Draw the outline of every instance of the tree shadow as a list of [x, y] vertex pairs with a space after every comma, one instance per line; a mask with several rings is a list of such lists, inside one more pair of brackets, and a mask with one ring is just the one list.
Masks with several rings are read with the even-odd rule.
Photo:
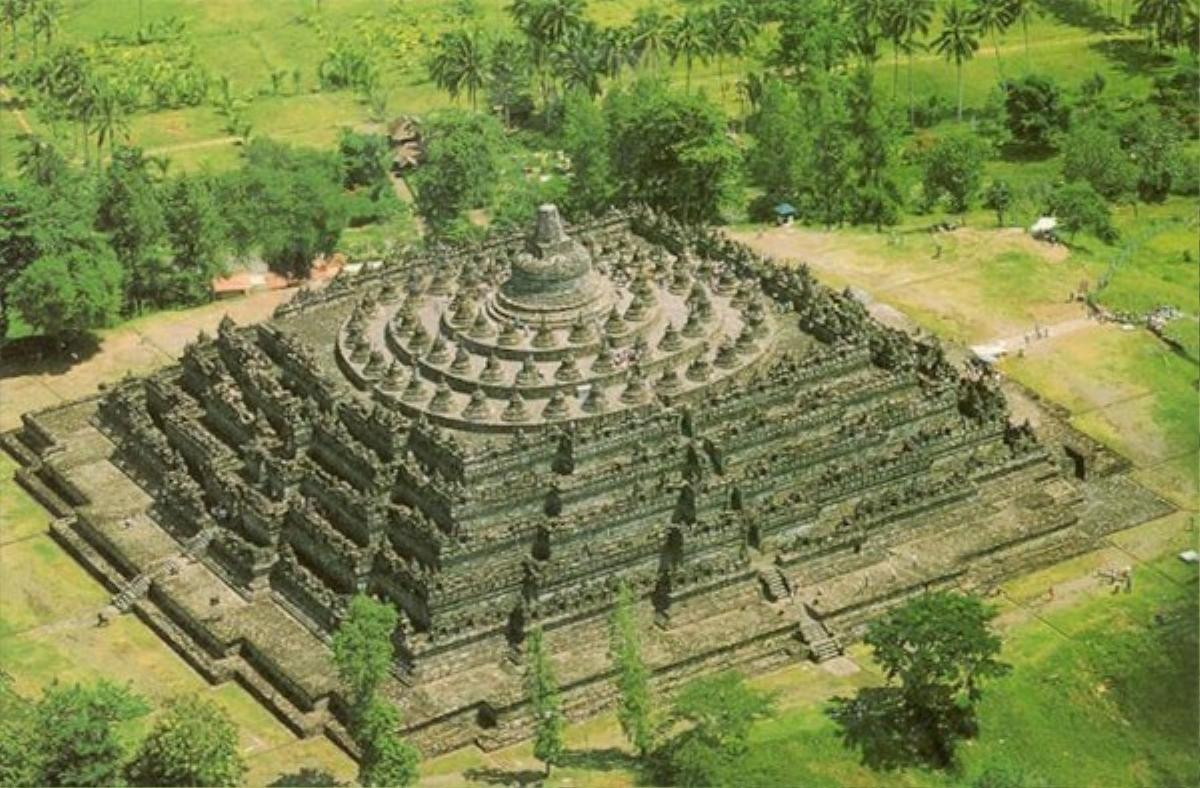
[[899, 687], [863, 687], [853, 698], [835, 697], [826, 709], [826, 713], [839, 728], [839, 735], [846, 748], [860, 750], [862, 764], [874, 770], [886, 771], [912, 766], [934, 769], [948, 769], [956, 766], [955, 751], [957, 741], [974, 737], [979, 730], [973, 709], [950, 702], [943, 706], [941, 712], [935, 714], [910, 708], [905, 702]]
[[491, 785], [516, 786], [539, 785], [545, 780], [544, 772], [537, 770], [515, 770], [511, 771], [488, 767], [476, 767], [464, 771], [463, 775], [467, 780]]
[[640, 762], [631, 754], [617, 748], [604, 748], [606, 749], [576, 750], [564, 752], [558, 765], [595, 771], [611, 771], [620, 770], [637, 771]]
[[1126, 39], [1112, 39], [1090, 43], [1090, 47], [1111, 61], [1127, 74], [1142, 76], [1153, 73], [1155, 69], [1163, 68], [1171, 65], [1173, 59], [1163, 51], [1155, 51], [1142, 40]]
[[1044, 11], [1047, 15], [1066, 25], [1085, 28], [1098, 32], [1114, 32], [1121, 29], [1120, 23], [1103, 13], [1098, 7], [1087, 0], [1048, 0], [1039, 4], [1040, 9]]
[[60, 375], [70, 370], [73, 366], [94, 356], [99, 351], [100, 343], [96, 336], [89, 332], [66, 341], [44, 336], [31, 336], [10, 340], [0, 345], [0, 379], [37, 374]]
[[853, 698], [835, 697], [826, 709], [826, 715], [839, 727], [839, 736], [847, 748], [860, 750], [862, 764], [874, 770], [892, 770], [910, 766], [924, 765], [925, 761], [921, 758], [906, 720], [906, 714], [900, 693], [895, 687], [868, 687], [860, 689]]
[[296, 771], [281, 775], [274, 781], [267, 785], [274, 787], [311, 788], [323, 788], [327, 786], [337, 786], [341, 785], [330, 772], [310, 767], [304, 767]]

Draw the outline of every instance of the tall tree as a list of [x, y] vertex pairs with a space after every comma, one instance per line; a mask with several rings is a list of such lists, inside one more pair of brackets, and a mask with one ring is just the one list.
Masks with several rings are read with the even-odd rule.
[[743, 0], [727, 0], [704, 13], [703, 18], [705, 30], [708, 40], [708, 47], [716, 62], [721, 94], [725, 93], [725, 84], [723, 76], [723, 64], [726, 56], [739, 57], [759, 29], [753, 20], [752, 11]]
[[645, 758], [653, 747], [655, 732], [652, 716], [653, 710], [649, 684], [650, 674], [642, 656], [633, 596], [628, 587], [622, 583], [609, 624], [610, 651], [616, 670], [616, 679], [619, 695], [617, 714], [624, 735], [640, 757]]
[[245, 776], [246, 766], [240, 755], [237, 730], [227, 711], [211, 701], [195, 696], [182, 696], [168, 701], [164, 711], [140, 746], [126, 773], [133, 785], [154, 786], [239, 786]]
[[359, 593], [351, 600], [347, 613], [334, 635], [332, 647], [339, 678], [348, 690], [351, 719], [351, 733], [361, 750], [359, 783], [369, 786], [396, 786], [411, 785], [416, 781], [419, 755], [413, 747], [398, 735], [400, 720], [399, 713], [392, 704], [378, 696], [378, 690], [391, 671], [395, 657], [392, 637], [398, 622], [398, 615], [391, 605]]
[[68, 341], [92, 329], [110, 325], [121, 312], [123, 274], [121, 266], [107, 249], [95, 254], [78, 249], [66, 254], [40, 257], [23, 269], [6, 289], [6, 301], [26, 322], [46, 335]]
[[535, 757], [543, 762], [547, 778], [551, 767], [558, 764], [564, 752], [563, 736], [565, 727], [558, 687], [540, 627], [530, 628], [526, 638], [526, 687], [534, 720], [534, 733], [533, 752]]
[[633, 18], [631, 32], [631, 44], [641, 66], [648, 66], [653, 70], [657, 70], [662, 55], [669, 52], [669, 32], [672, 22], [670, 17], [663, 14], [651, 4], [638, 9]]
[[855, 222], [872, 224], [880, 231], [885, 223], [889, 225], [896, 223], [900, 201], [899, 190], [895, 179], [893, 153], [896, 143], [893, 122], [887, 107], [882, 106], [873, 84], [874, 69], [860, 68], [853, 75], [848, 96], [849, 133], [855, 144], [852, 166], [855, 173], [853, 216]]
[[52, 786], [101, 786], [117, 784], [121, 778], [121, 768], [126, 757], [126, 746], [117, 729], [120, 724], [144, 715], [149, 708], [143, 699], [126, 688], [103, 680], [91, 685], [51, 685], [44, 690], [34, 712], [39, 736], [41, 771], [37, 784]]
[[754, 218], [769, 219], [775, 205], [785, 202], [800, 206], [804, 210], [800, 197], [808, 183], [806, 161], [812, 147], [813, 127], [811, 114], [802, 106], [796, 91], [778, 79], [770, 78], [764, 85], [755, 110], [748, 119], [747, 126], [754, 139], [747, 154], [747, 171], [754, 184], [764, 192], [753, 208]]
[[908, 722], [913, 726], [937, 764], [950, 764], [956, 740], [974, 727], [974, 710], [986, 681], [1004, 675], [1009, 667], [997, 659], [1001, 646], [1000, 638], [989, 626], [997, 613], [973, 597], [953, 593], [941, 592], [921, 596], [871, 623], [864, 639], [890, 682], [897, 682]]
[[1007, 0], [1008, 13], [1012, 20], [1021, 24], [1023, 34], [1024, 48], [1027, 67], [1029, 63], [1029, 24], [1038, 13], [1037, 0]]
[[92, 123], [91, 132], [96, 135], [97, 157], [97, 168], [99, 166], [105, 141], [109, 146], [110, 158], [115, 156], [116, 141], [118, 136], [127, 141], [129, 134], [129, 128], [126, 109], [121, 96], [112, 83], [105, 81], [95, 81], [87, 101], [88, 113]]
[[606, 97], [605, 110], [610, 136], [611, 161], [625, 200], [644, 202], [683, 221], [696, 222], [717, 220], [722, 208], [738, 196], [741, 155], [727, 135], [727, 121], [722, 111], [703, 96], [676, 93], [659, 80], [641, 79], [630, 86], [611, 90]]
[[933, 46], [944, 58], [955, 63], [957, 78], [957, 118], [961, 123], [963, 98], [962, 68], [964, 63], [972, 58], [979, 47], [978, 31], [974, 22], [969, 13], [963, 9], [957, 0], [951, 0], [944, 10], [942, 29], [934, 40]]
[[970, 13], [971, 20], [981, 35], [991, 35], [993, 43], [999, 77], [1002, 82], [1004, 78], [1002, 62], [998, 42], [998, 36], [1007, 30], [1014, 20], [1013, 15], [1013, 7], [1008, 0], [974, 0], [974, 5]]
[[219, 205], [216, 184], [204, 176], [185, 175], [175, 179], [164, 188], [164, 215], [169, 243], [181, 290], [177, 297], [182, 302], [199, 301], [209, 295], [211, 280], [225, 272], [225, 258], [229, 242], [228, 227]]
[[397, 611], [391, 605], [377, 601], [366, 595], [360, 594], [352, 598], [345, 617], [338, 627], [332, 642], [333, 657], [339, 676], [348, 689], [351, 707], [363, 708], [373, 699], [380, 684], [387, 678], [394, 664], [395, 654], [392, 637], [398, 623]]
[[913, 59], [915, 50], [926, 47], [922, 40], [928, 35], [932, 21], [935, 5], [934, 0], [892, 0], [889, 10], [890, 14], [890, 24], [898, 35], [901, 49], [907, 54], [908, 119], [910, 127], [914, 125]]
[[751, 728], [754, 722], [768, 715], [774, 705], [771, 696], [748, 686], [740, 674], [730, 671], [691, 681], [676, 694], [671, 713], [671, 722], [684, 729], [663, 745], [655, 760], [659, 773], [654, 776], [664, 784], [684, 786], [735, 785], [740, 782], [736, 761], [746, 752]]
[[60, 0], [31, 0], [30, 8], [31, 22], [31, 38], [34, 43], [36, 57], [38, 35], [42, 36], [48, 49], [52, 42], [54, 35], [59, 28], [62, 9]]
[[667, 40], [672, 64], [681, 58], [685, 64], [685, 89], [690, 92], [692, 68], [695, 61], [706, 62], [711, 52], [710, 43], [703, 18], [699, 12], [689, 12], [673, 22], [669, 28]]
[[612, 204], [616, 189], [609, 151], [608, 130], [602, 110], [589, 96], [581, 92], [571, 92], [565, 99], [562, 141], [563, 149], [571, 160], [571, 187], [568, 193], [566, 209], [572, 217], [591, 214], [598, 215]]
[[428, 65], [430, 75], [436, 85], [449, 93], [455, 99], [462, 91], [466, 93], [474, 111], [477, 107], [477, 94], [488, 83], [489, 61], [488, 45], [481, 31], [450, 30], [441, 34], [436, 41]]
[[141, 149], [120, 146], [115, 152], [101, 184], [96, 228], [108, 234], [111, 246], [128, 274], [127, 306], [135, 310], [147, 303], [161, 305], [170, 301], [172, 272], [167, 263], [166, 228], [160, 191], [147, 169], [147, 162]]
[[503, 130], [494, 117], [453, 110], [444, 110], [428, 116], [423, 128], [424, 154], [422, 164], [409, 180], [415, 191], [417, 209], [435, 235], [444, 235], [460, 227], [466, 210], [486, 206], [495, 190], [500, 164], [500, 157], [506, 146]]
[[342, 185], [340, 160], [334, 154], [294, 147], [264, 139], [256, 139], [244, 148], [244, 166], [223, 179], [223, 207], [234, 248], [242, 253], [257, 249], [272, 269], [288, 276], [307, 277], [316, 256], [333, 252], [348, 220], [347, 207]]
[[985, 142], [977, 135], [971, 132], [956, 132], [941, 137], [924, 154], [922, 162], [923, 178], [922, 183], [926, 208], [932, 208], [935, 202], [945, 196], [951, 211], [961, 214], [967, 210], [980, 186], [987, 147]]

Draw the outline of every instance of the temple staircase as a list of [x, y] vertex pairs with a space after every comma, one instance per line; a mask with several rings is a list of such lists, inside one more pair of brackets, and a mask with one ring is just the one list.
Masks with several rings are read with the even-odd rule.
[[179, 560], [196, 561], [207, 548], [216, 532], [216, 528], [205, 528], [184, 542], [180, 554], [157, 560], [145, 571], [137, 575], [124, 585], [112, 599], [110, 604], [121, 614], [128, 612], [137, 601], [145, 597], [155, 579], [176, 567]]
[[774, 565], [759, 567], [757, 574], [759, 580], [768, 599], [773, 602], [780, 602], [791, 598], [791, 591], [781, 571]]
[[135, 603], [146, 595], [152, 582], [152, 576], [148, 573], [143, 573], [136, 576], [113, 597], [111, 604], [119, 613], [127, 613]]
[[799, 614], [797, 624], [801, 640], [809, 647], [811, 658], [819, 664], [842, 654], [843, 649], [836, 637], [824, 624], [812, 616], [806, 604], [798, 603]]

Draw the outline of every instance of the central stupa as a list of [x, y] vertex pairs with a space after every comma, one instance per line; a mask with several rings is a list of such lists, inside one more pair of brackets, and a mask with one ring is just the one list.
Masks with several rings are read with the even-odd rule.
[[362, 388], [380, 384], [380, 396], [409, 416], [423, 416], [444, 426], [502, 430], [532, 423], [587, 418], [676, 397], [737, 373], [763, 355], [770, 344], [769, 318], [759, 289], [722, 276], [713, 263], [696, 261], [687, 253], [676, 256], [659, 247], [607, 243], [589, 235], [585, 244], [567, 234], [555, 205], [541, 205], [534, 230], [504, 268], [490, 270], [484, 260], [468, 261], [452, 272], [449, 263], [429, 280], [413, 281], [404, 297], [382, 304], [366, 299], [346, 320], [338, 337], [341, 368]]

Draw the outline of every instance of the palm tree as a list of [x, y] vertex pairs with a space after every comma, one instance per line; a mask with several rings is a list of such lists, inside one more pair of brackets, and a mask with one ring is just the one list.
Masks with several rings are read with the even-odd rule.
[[658, 66], [660, 55], [669, 49], [668, 40], [668, 32], [672, 23], [671, 18], [663, 15], [653, 6], [648, 6], [638, 10], [634, 16], [631, 30], [630, 41], [640, 65], [645, 66], [648, 62], [655, 70]]
[[1006, 30], [1014, 21], [1011, 15], [1011, 7], [1007, 0], [975, 0], [975, 4], [970, 13], [970, 17], [981, 35], [991, 35], [993, 42], [997, 64], [998, 73], [1001, 81], [1004, 79], [1001, 58], [998, 46], [998, 35]]
[[107, 141], [109, 145], [111, 158], [115, 148], [115, 141], [118, 134], [127, 140], [129, 135], [129, 128], [124, 106], [118, 93], [111, 85], [105, 82], [97, 82], [93, 91], [94, 98], [92, 104], [92, 132], [96, 135], [97, 153], [97, 166], [99, 167], [103, 145]]
[[928, 35], [934, 11], [934, 0], [895, 0], [890, 10], [890, 24], [899, 34], [900, 47], [907, 53], [907, 62], [908, 102], [910, 127], [913, 123], [913, 55], [916, 48], [926, 46], [917, 41], [918, 37], [923, 38]]
[[718, 76], [722, 95], [725, 91], [722, 66], [725, 55], [740, 56], [757, 31], [757, 27], [752, 17], [752, 11], [740, 0], [731, 0], [713, 8], [703, 16], [709, 48], [716, 60]]
[[944, 10], [942, 29], [933, 42], [934, 49], [946, 59], [955, 63], [957, 72], [957, 119], [961, 123], [963, 98], [962, 79], [962, 69], [963, 63], [973, 58], [979, 47], [978, 31], [970, 15], [959, 5], [958, 0], [951, 0]]
[[488, 68], [488, 45], [480, 31], [453, 30], [442, 34], [435, 43], [434, 52], [429, 61], [428, 68], [431, 77], [437, 86], [445, 90], [455, 99], [463, 90], [467, 93], [473, 110], [477, 108], [477, 92], [487, 84]]
[[23, 133], [16, 139], [23, 144], [16, 157], [18, 174], [24, 179], [42, 186], [50, 186], [67, 168], [66, 161], [51, 142], [37, 135]]
[[703, 19], [698, 13], [690, 12], [674, 22], [667, 31], [672, 64], [682, 57], [685, 63], [686, 79], [686, 91], [690, 93], [690, 81], [693, 62], [697, 59], [705, 63], [710, 53], [709, 43]]
[[37, 38], [39, 34], [44, 37], [47, 48], [51, 44], [53, 36], [59, 25], [59, 17], [61, 13], [61, 6], [59, 0], [33, 0], [31, 7], [32, 38], [34, 43], [36, 57], [37, 45]]
[[1009, 14], [1013, 21], [1019, 21], [1022, 27], [1027, 67], [1029, 64], [1029, 35], [1028, 30], [1030, 22], [1037, 13], [1036, 0], [1008, 0]]
[[611, 65], [607, 60], [606, 44], [602, 34], [592, 24], [574, 29], [567, 33], [554, 52], [555, 64], [562, 80], [564, 91], [581, 90], [594, 99], [601, 91], [601, 79], [606, 73]]

